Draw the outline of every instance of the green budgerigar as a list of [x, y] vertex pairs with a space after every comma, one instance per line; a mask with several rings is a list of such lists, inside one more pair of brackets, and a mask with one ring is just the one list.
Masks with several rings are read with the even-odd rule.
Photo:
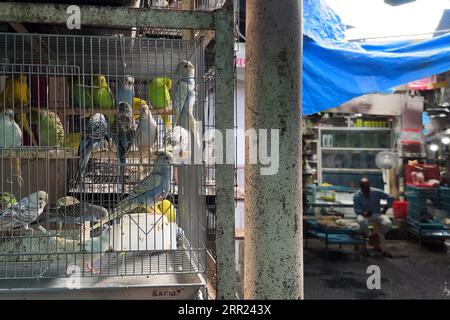
[[105, 76], [95, 76], [93, 79], [93, 88], [92, 92], [94, 107], [102, 109], [113, 109], [115, 106], [114, 98]]
[[38, 112], [33, 110], [31, 113], [31, 119], [30, 123], [32, 127], [40, 128], [34, 132], [38, 132], [38, 144], [41, 146], [64, 146], [65, 142], [64, 129], [61, 121], [57, 114], [53, 112], [45, 110], [42, 110]]
[[[163, 109], [165, 110], [171, 107], [171, 99], [169, 91], [172, 86], [172, 80], [166, 77], [159, 77], [154, 79], [150, 82], [149, 89], [149, 98], [152, 108], [157, 109]], [[168, 115], [162, 115], [161, 117], [167, 127], [170, 127], [170, 120]]]
[[0, 193], [0, 212], [1, 212], [6, 209], [17, 204], [17, 201], [15, 197], [11, 194], [7, 192], [2, 192], [4, 193]]
[[84, 81], [75, 77], [73, 78], [71, 77], [68, 82], [70, 93], [70, 103], [73, 103], [74, 107], [82, 108], [91, 108], [93, 105], [92, 88], [85, 85]]

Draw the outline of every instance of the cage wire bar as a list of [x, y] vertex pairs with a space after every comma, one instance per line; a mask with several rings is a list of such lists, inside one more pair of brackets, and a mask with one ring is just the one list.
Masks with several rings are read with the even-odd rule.
[[[174, 87], [187, 78], [182, 68], [189, 60], [196, 73], [191, 79], [195, 84], [194, 118], [202, 124], [201, 131], [210, 125], [206, 118], [204, 106], [210, 103], [207, 96], [211, 93], [206, 81], [214, 83], [214, 123], [217, 130], [233, 129], [234, 83], [234, 41], [233, 4], [230, 0], [218, 10], [203, 13], [198, 6], [189, 10], [170, 10], [80, 6], [84, 25], [118, 28], [136, 27], [205, 30], [215, 30], [215, 75], [204, 75], [204, 40], [156, 39], [139, 37], [0, 33], [0, 76], [3, 92], [0, 98], [0, 112], [7, 118], [12, 109], [12, 118], [22, 133], [21, 144], [0, 148], [1, 193], [13, 195], [19, 204], [2, 202], [0, 260], [0, 282], [13, 279], [67, 277], [71, 266], [81, 277], [103, 277], [149, 275], [201, 274], [205, 272], [207, 181], [216, 181], [215, 193], [217, 213], [217, 298], [234, 298], [234, 164], [218, 164], [213, 168], [200, 164], [186, 164], [193, 153], [193, 141], [186, 147], [182, 147], [183, 130], [176, 131], [175, 124], [166, 127], [164, 117], [174, 118], [174, 110], [169, 108], [155, 109], [150, 100], [149, 86], [153, 78], [170, 78]], [[65, 24], [66, 6], [58, 4], [14, 3], [0, 3], [0, 22]], [[155, 143], [151, 148], [139, 146], [134, 137], [124, 164], [117, 156], [118, 146], [125, 135], [121, 121], [129, 121], [137, 129], [145, 109], [140, 102], [151, 106], [150, 111], [158, 129]], [[143, 100], [128, 106], [117, 102], [128, 99], [116, 96], [130, 80], [132, 76], [134, 96]], [[79, 152], [86, 154], [88, 142], [95, 146], [84, 168]], [[158, 185], [156, 176], [160, 177], [161, 190], [142, 196], [143, 191]], [[180, 121], [189, 136], [193, 130], [190, 122]], [[165, 210], [165, 204], [172, 202], [169, 210]]]

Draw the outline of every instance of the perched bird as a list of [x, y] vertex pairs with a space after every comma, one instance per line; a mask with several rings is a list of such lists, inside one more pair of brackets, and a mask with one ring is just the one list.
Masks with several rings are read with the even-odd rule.
[[92, 94], [93, 98], [94, 106], [101, 109], [110, 109], [114, 108], [115, 104], [113, 96], [105, 76], [97, 76], [93, 78], [93, 87]]
[[156, 142], [157, 138], [157, 124], [150, 113], [149, 108], [145, 103], [141, 108], [141, 113], [136, 133], [136, 144], [140, 152], [150, 152], [151, 148], [153, 148]]
[[171, 201], [165, 199], [161, 201], [160, 201], [155, 204], [155, 210], [157, 214], [159, 214], [163, 215], [167, 218], [169, 222], [175, 222], [176, 220], [176, 211], [174, 206]]
[[65, 196], [65, 197], [60, 198], [55, 202], [50, 204], [50, 210], [55, 210], [61, 208], [59, 207], [67, 206], [75, 204], [80, 203], [80, 202], [77, 198], [69, 196]]
[[173, 155], [174, 154], [179, 154], [185, 151], [188, 151], [189, 149], [190, 136], [188, 131], [182, 127], [181, 126], [177, 126], [175, 127], [169, 131], [165, 139], [165, 145], [166, 145], [172, 148]]
[[147, 105], [146, 101], [137, 97], [134, 97], [133, 99], [132, 110], [133, 108], [134, 118], [136, 120], [138, 120], [140, 116], [136, 113], [139, 113], [143, 105]]
[[132, 145], [134, 141], [136, 130], [136, 125], [134, 120], [131, 106], [127, 102], [122, 102], [119, 104], [119, 108], [117, 116], [112, 126], [111, 133], [113, 142], [117, 145], [117, 156], [119, 160], [120, 166], [120, 181], [122, 185], [122, 190], [123, 190], [125, 166], [126, 162], [126, 155]]
[[82, 109], [87, 108], [92, 108], [93, 106], [92, 88], [85, 85], [83, 81], [75, 77], [71, 77], [68, 81], [69, 86], [70, 98], [70, 104], [72, 101], [74, 106]]
[[126, 76], [124, 79], [120, 80], [117, 82], [116, 95], [116, 104], [120, 104], [121, 102], [125, 102], [132, 106], [134, 101], [133, 102], [134, 94], [134, 82], [135, 82], [134, 78], [130, 76]]
[[80, 160], [80, 166], [79, 171], [77, 175], [77, 180], [84, 178], [86, 172], [86, 168], [90, 158], [93, 150], [99, 147], [104, 140], [110, 142], [110, 139], [108, 135], [108, 125], [106, 119], [104, 115], [100, 113], [96, 113], [89, 119], [88, 124], [83, 133], [80, 142], [79, 152]]
[[37, 111], [33, 110], [30, 115], [30, 124], [36, 136], [37, 132], [37, 143], [41, 146], [64, 146], [65, 142], [65, 137], [64, 128], [61, 121], [59, 117], [55, 112], [44, 110]]
[[21, 146], [22, 142], [22, 132], [20, 128], [14, 119], [14, 114], [12, 109], [7, 109], [0, 113], [0, 148], [10, 148], [17, 147]]
[[81, 224], [85, 222], [91, 221], [95, 221], [99, 220], [108, 216], [108, 211], [104, 207], [95, 205], [88, 203], [74, 203], [61, 206], [56, 209], [49, 209], [48, 214], [41, 215], [37, 221], [38, 223], [51, 222], [63, 222], [66, 224]]
[[[14, 114], [11, 109], [7, 109], [0, 113], [0, 148], [11, 148], [18, 147], [22, 145], [22, 132], [20, 128], [14, 119]], [[10, 157], [11, 165], [15, 174], [18, 178], [19, 186], [22, 187], [21, 169], [20, 163], [20, 159], [18, 156]]]
[[99, 260], [102, 255], [113, 250], [112, 249], [113, 237], [111, 227], [105, 226], [99, 236], [90, 238], [87, 240], [73, 240], [62, 236], [48, 237], [49, 241], [52, 242], [54, 247], [61, 248], [64, 250], [79, 248], [80, 252], [84, 253], [81, 258], [79, 255], [67, 254], [67, 265], [78, 265], [81, 261], [84, 265], [84, 272], [95, 274], [101, 273], [93, 267], [95, 262]]
[[17, 204], [17, 200], [16, 199], [12, 194], [5, 192], [1, 193], [0, 194], [0, 212], [1, 212], [6, 209]]
[[38, 191], [21, 200], [20, 202], [15, 205], [8, 208], [0, 213], [0, 230], [7, 231], [20, 227], [26, 230], [30, 230], [30, 224], [36, 221], [43, 212], [47, 202], [48, 202], [48, 196], [46, 192], [42, 191]]
[[[142, 206], [148, 208], [157, 201], [162, 194], [168, 192], [170, 188], [171, 176], [171, 164], [173, 161], [173, 157], [171, 153], [162, 151], [159, 151], [156, 159], [154, 163], [152, 172], [145, 178], [131, 191], [127, 197], [120, 201], [106, 221], [102, 221], [102, 223], [106, 223], [127, 214], [132, 212], [138, 207]], [[101, 224], [99, 223], [94, 225], [93, 229], [97, 229]]]
[[174, 114], [173, 119], [174, 126], [180, 126], [193, 133], [194, 138], [198, 146], [200, 146], [199, 134], [197, 130], [197, 123], [194, 117], [194, 109], [196, 97], [195, 88], [195, 66], [190, 62], [186, 60], [182, 60], [177, 67], [175, 74], [180, 77], [175, 83], [172, 96], [173, 98], [173, 110]]
[[[166, 77], [160, 78], [155, 78], [150, 82], [149, 87], [149, 97], [152, 108], [157, 109], [161, 109], [166, 110], [170, 107], [171, 99], [169, 91], [172, 86], [172, 80]], [[161, 117], [166, 126], [169, 128], [171, 123], [168, 115], [161, 115]]]
[[30, 96], [28, 88], [27, 75], [20, 74], [20, 75], [12, 77], [7, 77], [5, 81], [5, 89], [0, 96], [0, 105], [6, 107], [17, 109], [28, 106], [30, 100]]

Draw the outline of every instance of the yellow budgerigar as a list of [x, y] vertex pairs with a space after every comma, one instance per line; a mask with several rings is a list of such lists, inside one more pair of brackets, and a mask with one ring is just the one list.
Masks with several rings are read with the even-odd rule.
[[11, 77], [7, 77], [5, 81], [5, 89], [0, 96], [0, 105], [5, 106], [12, 109], [17, 109], [28, 106], [30, 100], [28, 87], [27, 76], [22, 74]]
[[155, 211], [157, 214], [164, 215], [169, 221], [170, 222], [175, 222], [176, 220], [176, 211], [174, 206], [170, 200], [165, 199], [161, 201], [160, 201], [155, 204]]
[[147, 105], [146, 101], [137, 97], [134, 97], [133, 99], [133, 103], [132, 107], [133, 111], [134, 119], [138, 120], [140, 118], [139, 113], [141, 109], [142, 106]]

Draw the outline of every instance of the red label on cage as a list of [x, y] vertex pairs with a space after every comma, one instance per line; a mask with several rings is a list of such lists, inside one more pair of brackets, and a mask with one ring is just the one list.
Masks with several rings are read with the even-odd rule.
[[236, 58], [236, 66], [241, 67], [245, 67], [245, 58]]

